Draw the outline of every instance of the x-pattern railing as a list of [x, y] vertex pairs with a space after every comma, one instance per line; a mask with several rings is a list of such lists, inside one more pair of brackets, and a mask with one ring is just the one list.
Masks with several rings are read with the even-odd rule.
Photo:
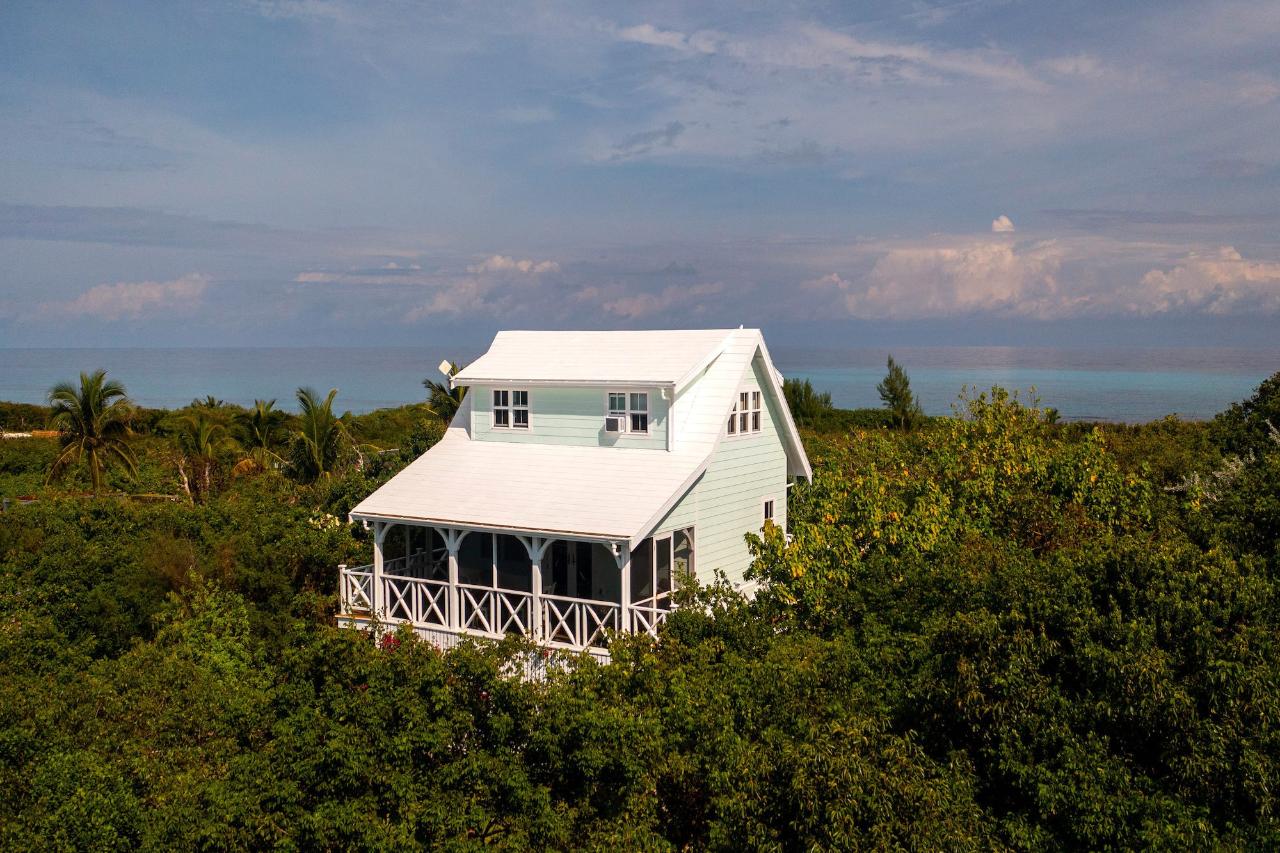
[[496, 590], [459, 584], [460, 624], [462, 628], [493, 634], [495, 622], [493, 595]]
[[660, 602], [655, 599], [649, 599], [642, 603], [631, 606], [632, 629], [637, 632], [645, 632], [656, 637], [659, 626], [666, 620], [670, 610], [665, 601]]
[[549, 641], [583, 648], [603, 643], [606, 630], [619, 628], [621, 608], [617, 604], [558, 596], [544, 595], [542, 601], [544, 637]]
[[449, 588], [447, 583], [407, 577], [384, 576], [384, 599], [387, 616], [391, 620], [407, 621], [417, 624], [429, 624], [442, 627], [448, 625], [448, 598]]
[[[511, 633], [535, 635], [549, 643], [582, 649], [605, 644], [607, 631], [621, 628], [621, 607], [617, 603], [544, 594], [540, 598], [540, 607], [535, 610], [533, 595], [526, 592], [463, 584], [456, 586], [458, 597], [458, 628], [496, 637]], [[444, 628], [450, 627], [449, 606], [451, 588], [447, 582], [387, 573], [381, 576], [381, 609], [385, 620]], [[372, 611], [374, 587], [372, 565], [342, 569], [340, 588], [345, 612]], [[666, 602], [649, 599], [632, 607], [633, 630], [654, 633], [667, 615]], [[413, 570], [412, 562], [400, 560], [405, 569]]]
[[359, 610], [372, 610], [372, 598], [373, 586], [372, 565], [352, 568], [342, 568], [340, 588], [344, 612], [350, 613]]

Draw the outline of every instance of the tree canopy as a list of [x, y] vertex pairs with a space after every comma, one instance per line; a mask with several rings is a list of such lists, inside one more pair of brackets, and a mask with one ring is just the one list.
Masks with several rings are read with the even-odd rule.
[[[92, 498], [50, 486], [0, 522], [0, 786], [0, 846], [109, 849], [456, 848], [483, 844], [512, 849], [1276, 849], [1280, 839], [1280, 445], [1264, 431], [1246, 447], [1223, 438], [1222, 423], [1056, 424], [1049, 412], [1001, 388], [966, 397], [956, 413], [905, 432], [829, 421], [803, 433], [815, 478], [790, 490], [790, 541], [773, 525], [751, 540], [760, 592], [750, 601], [724, 583], [685, 586], [659, 638], [614, 636], [607, 666], [552, 651], [547, 679], [525, 681], [510, 674], [539, 650], [516, 638], [443, 651], [406, 631], [372, 636], [334, 626], [336, 563], [370, 560], [369, 533], [343, 520], [350, 506], [439, 438], [440, 421], [418, 409], [348, 420], [343, 428], [388, 436], [388, 447], [359, 466], [341, 454], [328, 476], [299, 481], [274, 468], [226, 481], [201, 503]], [[35, 439], [0, 443], [0, 490], [40, 478], [61, 448]], [[177, 439], [169, 432], [134, 437], [140, 479], [157, 478]]]

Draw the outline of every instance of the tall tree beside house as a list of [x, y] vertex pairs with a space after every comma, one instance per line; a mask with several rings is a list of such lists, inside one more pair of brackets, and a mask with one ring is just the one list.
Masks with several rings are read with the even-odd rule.
[[[465, 386], [450, 387], [448, 383], [426, 378], [422, 383], [429, 393], [428, 406], [431, 412], [447, 425], [451, 422], [466, 395], [467, 390]], [[457, 374], [461, 368], [457, 362], [450, 361], [449, 377]]]
[[178, 463], [179, 473], [186, 491], [197, 500], [201, 500], [212, 492], [221, 456], [232, 448], [234, 443], [226, 427], [213, 415], [204, 411], [198, 411], [179, 420], [176, 436], [181, 455]]
[[50, 390], [48, 400], [52, 410], [51, 424], [61, 432], [61, 450], [50, 469], [48, 482], [58, 479], [72, 466], [78, 463], [87, 469], [95, 496], [101, 491], [104, 468], [113, 462], [120, 463], [132, 476], [137, 474], [136, 458], [129, 444], [133, 407], [121, 382], [106, 379], [106, 371], [100, 369], [91, 373], [81, 373], [78, 387], [71, 383], [59, 383]]
[[910, 386], [910, 380], [905, 370], [889, 355], [887, 362], [888, 371], [883, 381], [877, 385], [877, 390], [882, 401], [889, 412], [893, 426], [904, 431], [909, 431], [919, 425], [923, 418], [923, 412]]
[[282, 460], [278, 452], [286, 438], [284, 425], [287, 417], [285, 413], [275, 408], [276, 400], [255, 400], [252, 408], [235, 416], [235, 435], [246, 456], [236, 468], [237, 473], [266, 470], [280, 464]]
[[798, 426], [815, 427], [825, 416], [833, 411], [833, 404], [830, 392], [817, 392], [809, 379], [785, 378], [783, 386], [784, 393], [789, 409]]
[[340, 418], [333, 413], [333, 403], [338, 390], [333, 388], [323, 400], [312, 388], [301, 388], [296, 392], [301, 413], [292, 446], [290, 465], [295, 476], [303, 482], [312, 482], [331, 473], [339, 460], [342, 442], [346, 436], [346, 429]]

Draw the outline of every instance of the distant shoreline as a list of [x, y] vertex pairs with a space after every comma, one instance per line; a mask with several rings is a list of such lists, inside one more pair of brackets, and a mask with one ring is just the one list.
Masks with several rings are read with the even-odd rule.
[[[892, 353], [907, 369], [926, 414], [947, 415], [964, 386], [983, 390], [997, 384], [1024, 395], [1034, 386], [1043, 405], [1057, 409], [1063, 421], [1142, 423], [1174, 414], [1185, 420], [1204, 420], [1253, 392], [1259, 382], [1280, 369], [1280, 348], [1032, 347], [894, 347]], [[206, 394], [245, 406], [255, 399], [276, 399], [281, 408], [290, 408], [297, 387], [338, 388], [337, 409], [357, 414], [424, 401], [423, 378], [436, 378], [436, 365], [444, 358], [463, 361], [477, 353], [436, 345], [371, 347], [0, 348], [0, 399], [41, 404], [50, 385], [73, 378], [82, 370], [102, 368], [123, 382], [138, 405], [154, 408], [178, 408]], [[887, 348], [778, 348], [771, 353], [785, 376], [809, 379], [817, 389], [831, 392], [834, 404], [843, 409], [878, 408], [875, 384], [883, 377]]]

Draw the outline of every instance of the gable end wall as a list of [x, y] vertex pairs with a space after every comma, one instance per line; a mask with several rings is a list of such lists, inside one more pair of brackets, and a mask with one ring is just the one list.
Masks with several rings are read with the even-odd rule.
[[[763, 520], [763, 501], [771, 497], [775, 503], [775, 523], [786, 529], [787, 458], [778, 429], [781, 417], [772, 398], [766, 389], [761, 432], [744, 436], [725, 436], [714, 453], [704, 474], [655, 529], [655, 535], [690, 526], [695, 527], [695, 566], [698, 579], [705, 583], [713, 580], [716, 569], [723, 571], [732, 583], [740, 583], [752, 559], [744, 534], [760, 531]], [[766, 380], [760, 358], [755, 358], [740, 390], [762, 390]]]

